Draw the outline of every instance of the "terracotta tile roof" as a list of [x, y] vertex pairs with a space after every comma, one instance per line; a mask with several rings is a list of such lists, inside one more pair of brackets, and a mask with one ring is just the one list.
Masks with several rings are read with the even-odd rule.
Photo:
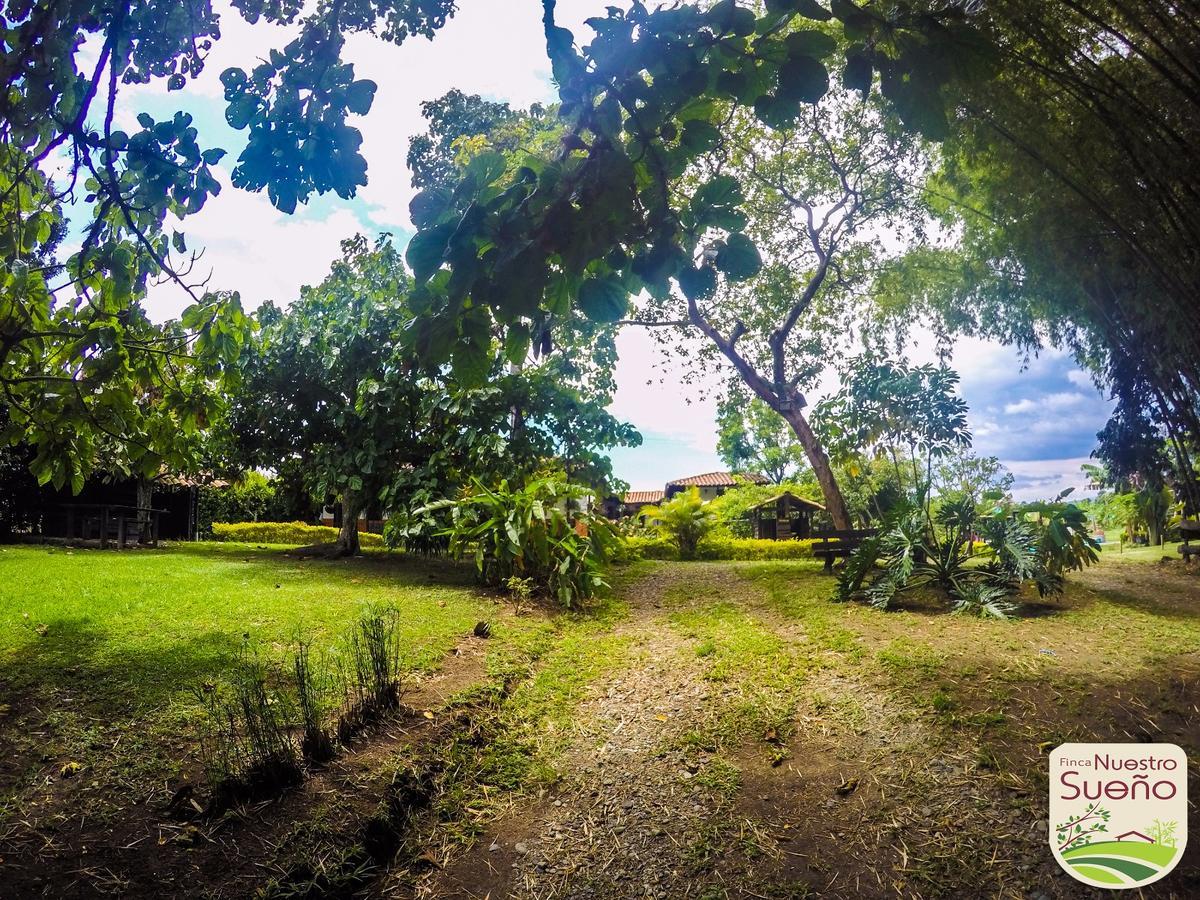
[[763, 475], [750, 473], [734, 475], [728, 472], [714, 472], [668, 481], [668, 486], [730, 487], [746, 481], [757, 484], [766, 484], [770, 481]]
[[645, 505], [656, 504], [660, 502], [664, 499], [664, 493], [661, 491], [630, 491], [623, 496], [622, 503], [630, 505]]

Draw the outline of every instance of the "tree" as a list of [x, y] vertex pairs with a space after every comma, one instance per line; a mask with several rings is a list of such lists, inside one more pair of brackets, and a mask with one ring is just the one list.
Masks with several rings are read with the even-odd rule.
[[722, 401], [718, 408], [718, 455], [732, 471], [761, 473], [777, 485], [792, 479], [806, 463], [803, 447], [797, 442], [784, 419], [759, 398], [747, 399], [742, 392], [733, 389]]
[[[577, 306], [593, 319], [613, 321], [643, 285], [662, 291], [676, 275], [695, 279], [693, 259], [706, 230], [683, 224], [670, 182], [703, 152], [729, 106], [754, 110], [776, 126], [795, 120], [802, 102], [824, 95], [834, 46], [794, 34], [799, 23], [824, 22], [850, 39], [839, 65], [844, 82], [868, 94], [879, 71], [882, 91], [911, 128], [935, 134], [944, 120], [942, 86], [963, 74], [963, 60], [978, 54], [978, 42], [963, 10], [900, 2], [885, 15], [839, 0], [828, 10], [815, 3], [774, 3], [759, 13], [731, 0], [650, 11], [640, 2], [589, 21], [596, 37], [581, 53], [555, 19], [555, 0], [542, 0], [548, 56], [560, 91], [563, 140], [555, 153], [534, 154], [512, 173], [484, 155], [451, 190], [431, 187], [414, 200], [415, 235], [406, 254], [414, 273], [415, 348], [433, 366], [451, 361], [455, 376], [474, 384], [487, 368], [481, 334], [500, 326], [515, 344], [541, 338], [547, 318]], [[80, 183], [86, 191], [77, 208], [89, 222], [81, 249], [65, 264], [66, 285], [25, 290], [26, 266], [11, 268], [23, 325], [5, 342], [39, 349], [47, 295], [62, 296], [59, 308], [93, 306], [93, 295], [103, 296], [103, 327], [81, 344], [64, 333], [33, 377], [73, 378], [76, 367], [91, 369], [95, 389], [124, 367], [124, 315], [139, 316], [146, 280], [166, 277], [194, 295], [197, 310], [184, 321], [191, 331], [227, 333], [238, 317], [226, 304], [201, 295], [190, 281], [186, 234], [165, 227], [167, 213], [186, 219], [220, 191], [211, 170], [225, 151], [207, 147], [185, 112], [160, 120], [141, 112], [131, 134], [113, 126], [123, 84], [162, 80], [178, 91], [200, 72], [220, 31], [212, 4], [84, 2], [70, 4], [19, 4], [8, 10], [0, 115], [4, 201], [16, 198], [19, 216], [34, 219]], [[359, 133], [347, 120], [370, 111], [376, 87], [342, 58], [348, 35], [368, 31], [399, 45], [411, 35], [433, 36], [454, 12], [454, 0], [322, 2], [304, 12], [294, 3], [240, 3], [234, 7], [248, 21], [298, 25], [296, 39], [260, 57], [249, 71], [235, 66], [222, 73], [228, 124], [247, 135], [233, 170], [234, 187], [262, 191], [285, 213], [329, 190], [348, 198], [367, 180]], [[67, 163], [63, 189], [47, 189], [39, 169], [54, 159]], [[736, 192], [713, 191], [711, 209], [738, 207]], [[86, 452], [59, 440], [58, 455], [86, 463]], [[21, 260], [25, 250], [6, 248], [6, 265]], [[36, 428], [54, 427], [52, 405]], [[75, 482], [75, 462], [60, 478]]]
[[915, 366], [880, 359], [870, 354], [855, 359], [844, 376], [841, 390], [820, 403], [816, 413], [817, 427], [837, 457], [847, 461], [863, 453], [889, 459], [898, 475], [907, 467], [912, 477], [906, 491], [915, 507], [923, 507], [930, 521], [934, 465], [970, 447], [971, 437], [967, 420], [967, 404], [957, 394], [958, 375], [947, 367]]
[[[850, 515], [827, 454], [805, 415], [805, 392], [850, 345], [853, 322], [861, 321], [862, 291], [884, 248], [879, 234], [912, 217], [917, 197], [909, 186], [920, 168], [920, 151], [912, 137], [888, 129], [876, 110], [837, 91], [802, 112], [796, 126], [767, 127], [748, 114], [733, 113], [726, 127], [732, 139], [704, 157], [699, 166], [683, 180], [683, 190], [692, 190], [690, 214], [710, 226], [702, 266], [680, 280], [681, 294], [658, 299], [633, 322], [670, 327], [675, 333], [664, 340], [678, 342], [681, 336], [700, 335], [708, 345], [690, 357], [698, 366], [727, 362], [751, 393], [788, 424], [821, 488], [827, 510], [837, 528], [850, 528]], [[722, 190], [736, 191], [743, 202], [739, 211], [712, 211], [708, 206]], [[712, 224], [744, 224], [743, 231], [718, 238]], [[718, 273], [724, 273], [725, 286], [718, 285]], [[822, 34], [805, 38], [819, 44]]]
[[350, 555], [358, 550], [357, 520], [365, 508], [380, 505], [403, 518], [413, 509], [451, 495], [474, 479], [493, 484], [502, 479], [524, 478], [545, 467], [557, 467], [598, 490], [607, 487], [612, 470], [602, 451], [616, 444], [637, 444], [641, 436], [603, 410], [610, 397], [611, 377], [591, 379], [592, 366], [611, 365], [612, 342], [572, 336], [565, 324], [559, 329], [563, 350], [515, 367], [490, 329], [473, 336], [485, 365], [476, 388], [449, 381], [441, 369], [424, 365], [408, 340], [414, 315], [410, 302], [408, 273], [389, 236], [372, 243], [359, 236], [343, 242], [343, 257], [319, 286], [303, 289], [299, 299], [282, 312], [269, 304], [260, 309], [261, 337], [244, 362], [244, 383], [228, 422], [245, 465], [277, 469], [298, 465], [305, 469], [313, 493], [338, 498], [342, 522], [335, 552]]
[[154, 326], [138, 305], [155, 268], [139, 260], [138, 248], [99, 218], [85, 232], [83, 248], [65, 265], [56, 262], [57, 247], [65, 229], [59, 197], [52, 184], [35, 169], [25, 172], [33, 157], [0, 142], [0, 214], [11, 224], [0, 237], [0, 390], [9, 413], [0, 434], [0, 443], [23, 443], [35, 449], [30, 465], [40, 482], [79, 491], [96, 466], [155, 477], [164, 461], [188, 455], [181, 447], [172, 447], [176, 436], [188, 436], [218, 414], [223, 391], [231, 386], [230, 364], [244, 344], [250, 327], [235, 293], [206, 294], [184, 312], [180, 320]]
[[1191, 451], [1200, 437], [1200, 364], [1194, 349], [1200, 339], [1200, 312], [1195, 301], [1200, 282], [1195, 250], [1200, 232], [1200, 76], [1194, 64], [1200, 17], [1169, 2], [1114, 3], [1107, 0], [1051, 0], [1039, 4], [1001, 0], [980, 5], [975, 21], [1002, 54], [994, 78], [961, 84], [961, 114], [947, 134], [941, 182], [935, 189], [959, 242], [952, 250], [922, 250], [891, 293], [897, 298], [931, 297], [946, 330], [993, 336], [1034, 350], [1046, 342], [1065, 347], [1119, 398], [1139, 396], [1155, 422], [1165, 430], [1180, 474], [1180, 491], [1191, 508], [1200, 509], [1200, 485]]
[[987, 500], [996, 501], [1010, 499], [1010, 494], [1015, 478], [995, 456], [981, 457], [969, 452], [959, 451], [944, 457], [935, 464], [933, 491], [940, 500], [949, 501], [966, 498], [977, 504]]
[[257, 314], [262, 333], [242, 364], [244, 384], [231, 410], [230, 428], [248, 465], [275, 468], [297, 462], [303, 465], [315, 494], [336, 497], [341, 507], [341, 528], [334, 550], [339, 556], [358, 553], [358, 518], [365, 507], [377, 500], [400, 466], [424, 462], [429, 453], [421, 438], [440, 423], [430, 417], [424, 394], [439, 394], [435, 380], [421, 374], [412, 356], [404, 350], [403, 336], [413, 314], [405, 302], [409, 274], [388, 236], [371, 243], [359, 235], [342, 243], [343, 257], [319, 286], [302, 288], [301, 297], [283, 312], [267, 303]]
[[427, 133], [415, 136], [410, 140], [407, 162], [414, 187], [423, 188], [438, 186], [450, 187], [461, 174], [457, 161], [461, 141], [468, 137], [493, 134], [499, 125], [513, 121], [519, 116], [507, 104], [488, 101], [477, 95], [466, 95], [456, 88], [441, 97], [421, 104], [422, 114], [429, 124]]

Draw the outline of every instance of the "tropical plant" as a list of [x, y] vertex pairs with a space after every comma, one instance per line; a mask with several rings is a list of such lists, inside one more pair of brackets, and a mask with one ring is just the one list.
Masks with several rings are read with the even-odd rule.
[[[1042, 597], [1062, 593], [1064, 571], [1081, 568], [1097, 560], [1097, 544], [1088, 533], [1086, 515], [1077, 507], [1057, 501], [1028, 509], [1001, 505], [982, 516], [972, 498], [962, 497], [943, 503], [932, 517], [922, 505], [909, 501], [889, 515], [876, 535], [868, 539], [850, 558], [837, 583], [837, 600], [863, 599], [878, 608], [888, 608], [901, 593], [920, 588], [940, 589], [954, 610], [998, 618], [1008, 618], [1017, 609], [1013, 598], [1023, 584], [1033, 582]], [[882, 571], [867, 582], [881, 559]]]
[[473, 556], [482, 583], [497, 589], [515, 584], [511, 579], [526, 579], [529, 590], [552, 598], [567, 608], [592, 598], [606, 583], [603, 578], [603, 565], [613, 556], [619, 540], [608, 521], [585, 510], [582, 505], [591, 498], [589, 488], [571, 484], [558, 474], [535, 476], [519, 487], [512, 487], [506, 480], [491, 488], [474, 478], [458, 499], [437, 501], [426, 506], [425, 511], [449, 510], [450, 524], [446, 532], [452, 554]]
[[660, 505], [644, 507], [640, 514], [655, 523], [657, 529], [677, 545], [681, 559], [690, 560], [695, 558], [701, 540], [716, 526], [716, 515], [701, 498], [698, 488], [693, 485]]
[[1018, 513], [1026, 518], [1033, 516], [1038, 531], [1037, 558], [1039, 569], [1052, 579], [1060, 580], [1066, 572], [1085, 568], [1098, 560], [1098, 545], [1090, 530], [1086, 512], [1076, 504], [1065, 502], [1065, 498], [1074, 491], [1071, 487], [1050, 501], [1024, 504], [1018, 507]]

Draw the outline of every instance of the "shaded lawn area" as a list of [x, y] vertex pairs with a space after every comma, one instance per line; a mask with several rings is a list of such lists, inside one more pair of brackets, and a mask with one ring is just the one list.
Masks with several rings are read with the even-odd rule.
[[32, 547], [0, 548], [0, 678], [16, 693], [32, 687], [86, 688], [85, 703], [100, 702], [109, 710], [136, 712], [174, 702], [219, 671], [244, 642], [267, 658], [282, 659], [293, 649], [297, 636], [313, 639], [317, 646], [339, 640], [369, 604], [395, 605], [401, 612], [400, 629], [410, 669], [429, 668], [494, 605], [471, 588], [471, 572], [466, 568], [374, 554], [349, 561], [303, 560], [286, 556], [283, 549], [236, 544], [183, 544], [164, 551], [109, 551]]
[[286, 556], [284, 548], [212, 543], [179, 545], [160, 551], [113, 551], [11, 546], [0, 548], [0, 815], [0, 821], [24, 809], [40, 783], [57, 780], [58, 768], [70, 761], [83, 764], [95, 794], [79, 801], [102, 816], [112, 789], [145, 793], [156, 783], [196, 777], [201, 766], [197, 753], [198, 691], [204, 683], [219, 679], [243, 648], [286, 671], [298, 636], [312, 640], [317, 652], [336, 649], [371, 603], [397, 607], [404, 668], [415, 672], [432, 670], [479, 620], [496, 616], [494, 600], [475, 590], [468, 567], [377, 553], [347, 561], [303, 560]]

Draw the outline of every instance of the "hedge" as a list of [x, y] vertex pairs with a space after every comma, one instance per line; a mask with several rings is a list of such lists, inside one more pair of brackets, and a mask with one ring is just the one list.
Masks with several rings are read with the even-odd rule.
[[[704, 560], [736, 560], [751, 561], [812, 559], [814, 540], [776, 540], [718, 537], [709, 536], [700, 542], [697, 558]], [[678, 550], [674, 543], [667, 538], [645, 537], [631, 537], [626, 539], [626, 552], [631, 559], [678, 560]]]
[[[338, 536], [338, 529], [327, 526], [314, 526], [298, 521], [285, 523], [257, 522], [225, 523], [213, 522], [212, 527], [212, 538], [216, 541], [295, 545], [306, 545], [335, 542]], [[382, 536], [368, 532], [359, 532], [360, 544], [365, 547], [383, 547]]]

